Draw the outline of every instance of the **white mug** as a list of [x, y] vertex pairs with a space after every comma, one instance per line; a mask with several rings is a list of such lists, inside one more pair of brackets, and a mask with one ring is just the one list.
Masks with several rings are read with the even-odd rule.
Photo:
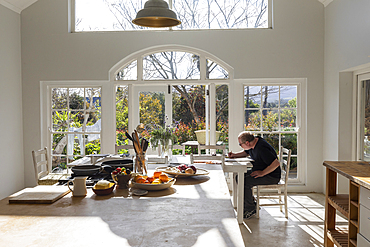
[[76, 177], [72, 180], [73, 184], [73, 190], [70, 188], [69, 183], [68, 181], [67, 185], [68, 183], [68, 187], [73, 194], [73, 196], [86, 196], [87, 192], [86, 182], [87, 176], [83, 176], [85, 177]]

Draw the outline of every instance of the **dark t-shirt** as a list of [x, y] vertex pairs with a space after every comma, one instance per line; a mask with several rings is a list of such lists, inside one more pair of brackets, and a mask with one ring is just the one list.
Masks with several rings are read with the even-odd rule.
[[[267, 167], [276, 159], [278, 159], [275, 151], [273, 147], [266, 141], [262, 138], [258, 136], [258, 140], [254, 148], [249, 150], [245, 150], [246, 153], [250, 155], [250, 156], [254, 161], [252, 162], [253, 166], [252, 171], [259, 170], [263, 170]], [[281, 170], [280, 166], [277, 168], [272, 172], [267, 175], [269, 175], [275, 177], [280, 178], [281, 174]]]

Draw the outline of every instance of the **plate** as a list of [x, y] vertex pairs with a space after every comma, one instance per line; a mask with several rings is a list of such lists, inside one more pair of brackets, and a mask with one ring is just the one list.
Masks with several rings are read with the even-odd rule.
[[161, 184], [153, 184], [135, 183], [133, 180], [132, 183], [134, 188], [137, 189], [147, 190], [150, 191], [163, 190], [168, 188], [174, 184], [176, 180], [177, 179], [173, 178], [168, 181], [168, 182]]
[[201, 168], [197, 168], [197, 170], [195, 174], [180, 173], [172, 171], [166, 171], [167, 167], [157, 167], [156, 170], [159, 171], [166, 173], [170, 175], [176, 176], [193, 176], [208, 175], [209, 173], [210, 172], [206, 170]]

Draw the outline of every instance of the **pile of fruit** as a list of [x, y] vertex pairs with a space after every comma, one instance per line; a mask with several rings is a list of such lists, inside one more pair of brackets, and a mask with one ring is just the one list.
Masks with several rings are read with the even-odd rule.
[[197, 169], [196, 168], [194, 165], [187, 166], [186, 164], [182, 164], [178, 166], [178, 170], [179, 169], [181, 173], [192, 174], [196, 174]]
[[127, 175], [131, 174], [131, 170], [127, 168], [127, 169], [124, 167], [121, 168], [119, 167], [115, 169], [112, 173], [112, 174], [117, 175]]
[[154, 176], [146, 176], [138, 174], [137, 174], [133, 177], [133, 181], [137, 183], [152, 184], [162, 184], [167, 182], [171, 179], [166, 175], [168, 174], [163, 173], [160, 171], [155, 171], [153, 175]]

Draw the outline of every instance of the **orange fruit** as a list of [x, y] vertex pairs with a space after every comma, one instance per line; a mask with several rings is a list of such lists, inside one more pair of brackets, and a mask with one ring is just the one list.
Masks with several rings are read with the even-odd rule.
[[169, 180], [169, 176], [168, 178], [167, 174], [160, 174], [159, 177], [160, 180], [164, 182], [167, 182]]
[[134, 181], [137, 182], [138, 179], [143, 177], [140, 175], [138, 175], [134, 177]]
[[155, 178], [159, 178], [159, 176], [163, 173], [160, 171], [155, 171], [153, 177]]
[[148, 180], [150, 184], [151, 183], [153, 182], [155, 178], [153, 177], [147, 177], [147, 182]]
[[144, 177], [140, 177], [136, 179], [136, 183], [145, 183], [146, 179], [142, 178]]

